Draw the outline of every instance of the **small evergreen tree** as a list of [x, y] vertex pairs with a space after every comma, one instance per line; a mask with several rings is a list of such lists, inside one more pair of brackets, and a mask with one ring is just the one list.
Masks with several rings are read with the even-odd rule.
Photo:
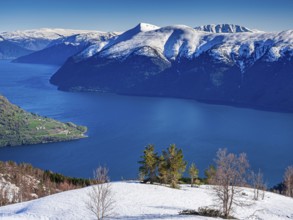
[[189, 173], [191, 180], [191, 187], [193, 187], [194, 182], [197, 177], [198, 179], [198, 174], [199, 172], [194, 163], [192, 163], [189, 169]]
[[159, 158], [159, 163], [158, 167], [159, 177], [158, 175], [161, 184], [164, 183], [162, 184], [166, 184], [170, 183], [168, 181], [168, 165], [163, 155], [162, 154]]
[[154, 145], [150, 144], [147, 146], [146, 146], [142, 156], [141, 157], [142, 160], [138, 162], [142, 165], [139, 168], [140, 175], [144, 177], [144, 180], [142, 181], [146, 182], [150, 181], [151, 184], [157, 180], [157, 177], [156, 172], [157, 174], [158, 161], [159, 159], [157, 153], [155, 153], [155, 150]]
[[186, 168], [186, 163], [184, 160], [182, 150], [177, 148], [175, 144], [171, 144], [167, 151], [163, 151], [161, 158], [160, 156], [159, 172], [159, 176], [162, 181], [163, 182], [169, 184], [173, 188], [177, 188], [178, 186], [178, 182]]
[[206, 178], [206, 182], [209, 184], [213, 184], [214, 178], [216, 174], [216, 169], [214, 165], [210, 165], [205, 171], [204, 173], [205, 173]]

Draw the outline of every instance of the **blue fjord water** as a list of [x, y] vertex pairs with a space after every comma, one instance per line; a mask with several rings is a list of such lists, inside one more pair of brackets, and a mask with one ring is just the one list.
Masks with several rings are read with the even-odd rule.
[[121, 96], [113, 94], [87, 93], [74, 93], [59, 91], [49, 83], [49, 78], [59, 68], [55, 66], [23, 64], [11, 63], [7, 61], [0, 61], [0, 93], [7, 97], [11, 102], [31, 112], [50, 117], [66, 122], [69, 121], [89, 127], [88, 138], [76, 141], [26, 146], [0, 148], [0, 160], [13, 160], [19, 162], [29, 162], [35, 166], [72, 176], [81, 177], [91, 177], [93, 169], [99, 165], [105, 165], [109, 167], [112, 180], [136, 178], [138, 167], [137, 162], [145, 146], [150, 143], [154, 144], [159, 152], [172, 143], [176, 143], [178, 147], [182, 148], [186, 158], [189, 162], [194, 161], [201, 171], [211, 164], [218, 148], [225, 148], [234, 153], [246, 152], [252, 168], [262, 170], [269, 185], [275, 184], [281, 181], [285, 167], [293, 163], [293, 114], [261, 111], [257, 110], [199, 103], [195, 101], [180, 99]]

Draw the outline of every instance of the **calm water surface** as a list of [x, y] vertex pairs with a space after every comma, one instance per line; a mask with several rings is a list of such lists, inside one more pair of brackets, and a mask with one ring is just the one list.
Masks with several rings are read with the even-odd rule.
[[270, 186], [281, 181], [285, 167], [293, 163], [293, 114], [269, 112], [225, 106], [204, 104], [189, 100], [166, 98], [157, 98], [122, 96], [111, 94], [79, 93], [72, 93], [59, 91], [48, 82], [50, 77], [59, 67], [53, 66], [9, 63], [8, 61], [0, 61], [0, 92], [7, 97], [13, 103], [29, 111], [66, 122], [71, 121], [88, 127], [88, 138], [77, 141], [27, 146], [0, 148], [0, 160], [13, 160], [19, 162], [27, 162], [44, 169], [48, 169], [68, 175], [80, 177], [91, 177], [93, 169], [99, 165], [105, 165], [109, 167], [112, 180], [118, 180], [122, 178], [137, 178], [138, 162], [145, 145], [152, 143], [156, 145], [158, 152], [172, 143], [176, 143], [178, 147], [182, 148], [187, 160], [195, 162], [202, 171], [212, 162], [218, 148], [226, 147], [229, 151], [237, 153], [246, 152], [253, 168], [262, 169]]

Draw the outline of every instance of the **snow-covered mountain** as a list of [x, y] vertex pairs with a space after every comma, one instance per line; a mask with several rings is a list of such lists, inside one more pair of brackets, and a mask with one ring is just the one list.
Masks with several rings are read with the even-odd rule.
[[20, 57], [13, 62], [30, 63], [36, 63], [49, 64], [60, 65], [64, 63], [69, 57], [74, 55], [84, 50], [92, 45], [95, 47], [98, 45], [102, 45], [106, 42], [111, 38], [118, 35], [114, 33], [94, 32], [87, 32], [89, 33], [84, 33], [71, 35], [66, 37], [60, 37], [56, 40], [52, 40], [44, 49], [40, 50], [25, 56]]
[[1, 36], [5, 39], [10, 41], [21, 47], [31, 50], [35, 50], [35, 51], [43, 49], [51, 43], [51, 41], [61, 38], [66, 37], [73, 35], [80, 34], [92, 33], [96, 33], [97, 31], [82, 30], [62, 29], [55, 29], [44, 28], [40, 29], [26, 30], [21, 31], [5, 32], [0, 33], [0, 37]]
[[[236, 25], [207, 25], [202, 27], [210, 29], [208, 33], [200, 32], [196, 29], [187, 26], [179, 25], [160, 28], [153, 25], [141, 23], [132, 29], [130, 29], [114, 39], [110, 38], [108, 43], [94, 45], [90, 48], [98, 48], [94, 52], [88, 49], [80, 53], [85, 59], [101, 51], [96, 57], [124, 59], [139, 48], [149, 47], [157, 51], [162, 57], [171, 62], [175, 61], [183, 57], [190, 59], [194, 59], [207, 51], [216, 60], [227, 63], [232, 62], [242, 71], [254, 64], [258, 60], [263, 58], [269, 61], [277, 61], [282, 55], [284, 56], [288, 51], [291, 56], [293, 53], [293, 31], [291, 30], [278, 33], [253, 32], [247, 28]], [[148, 54], [147, 50], [142, 50], [143, 55], [150, 56], [153, 54]], [[229, 34], [217, 34], [219, 33], [231, 33]], [[216, 34], [209, 32], [215, 32]]]
[[196, 30], [208, 32], [215, 33], [235, 33], [250, 32], [254, 32], [254, 31], [250, 29], [243, 26], [231, 24], [211, 24], [207, 25], [204, 25], [193, 28]]
[[268, 33], [250, 30], [236, 25], [206, 26], [218, 33], [200, 30], [182, 25], [177, 25], [162, 27], [142, 23], [131, 29], [102, 43], [95, 44], [69, 59], [57, 73], [52, 77], [51, 82], [58, 85], [60, 89], [71, 90], [105, 91], [139, 95], [166, 96], [189, 98], [211, 102], [252, 106], [258, 108], [293, 111], [293, 97], [287, 94], [293, 94], [293, 58], [293, 30], [284, 31], [279, 33]]
[[54, 45], [63, 43], [66, 44], [81, 45], [81, 44], [85, 45], [88, 44], [92, 44], [96, 43], [97, 44], [101, 41], [105, 41], [117, 35], [116, 33], [109, 32], [101, 32], [97, 31], [95, 32], [88, 32], [70, 35], [71, 36], [60, 37], [57, 39], [52, 41], [47, 47], [50, 47]]
[[15, 44], [14, 43], [4, 39], [5, 38], [0, 37], [0, 60], [3, 59], [14, 59], [17, 57], [26, 55], [32, 53], [33, 51], [23, 48]]
[[[111, 219], [147, 219], [151, 220], [160, 219], [194, 219], [198, 220], [211, 219], [219, 219], [199, 216], [184, 216], [177, 214], [184, 209], [196, 209], [203, 207], [214, 205], [215, 200], [212, 191], [211, 186], [204, 186], [196, 187], [184, 186], [180, 189], [173, 189], [163, 186], [144, 184], [140, 184], [136, 182], [114, 182], [112, 186], [114, 205], [113, 215]], [[69, 219], [73, 220], [82, 219], [95, 219], [95, 216], [86, 207], [86, 203], [89, 199], [88, 197], [91, 187], [64, 192], [27, 202], [0, 207], [0, 218], [4, 220], [16, 219], [29, 220], [49, 219], [53, 220], [62, 219]], [[243, 199], [250, 202], [251, 206], [237, 207], [232, 214], [238, 219], [244, 219], [248, 220], [259, 219], [276, 220], [293, 219], [293, 199], [276, 194], [267, 192], [265, 196], [264, 200], [253, 201], [253, 191], [250, 189], [244, 189]]]
[[[2, 47], [10, 51], [16, 51], [14, 55], [26, 55], [16, 60], [18, 62], [57, 64], [64, 64], [60, 70], [52, 77], [51, 82], [64, 90], [106, 91], [127, 94], [191, 98], [203, 101], [236, 105], [252, 106], [257, 108], [288, 111], [293, 111], [293, 97], [288, 94], [293, 94], [293, 58], [293, 29], [277, 33], [269, 33], [253, 30], [242, 26], [229, 24], [215, 25], [207, 25], [194, 28], [183, 25], [174, 25], [163, 27], [141, 23], [133, 28], [122, 33], [108, 33], [93, 31], [84, 31], [57, 29], [44, 29], [0, 34]], [[32, 51], [17, 51], [22, 48], [38, 49], [36, 53], [28, 54]], [[8, 51], [2, 50], [2, 58], [14, 56], [3, 55]], [[11, 47], [16, 46], [20, 48], [11, 48], [6, 46], [7, 42]]]

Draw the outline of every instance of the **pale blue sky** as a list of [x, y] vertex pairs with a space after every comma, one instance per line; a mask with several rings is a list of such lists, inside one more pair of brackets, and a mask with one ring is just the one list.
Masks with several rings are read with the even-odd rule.
[[0, 31], [6, 31], [47, 27], [54, 28], [91, 29], [106, 31], [123, 31], [132, 27], [141, 22], [151, 23], [160, 26], [164, 26], [174, 24], [184, 24], [193, 27], [200, 25], [207, 24], [230, 23], [243, 25], [249, 28], [254, 28], [266, 31], [277, 31], [293, 29], [293, 0], [197, 0], [104, 0], [4, 0], [0, 0]]

